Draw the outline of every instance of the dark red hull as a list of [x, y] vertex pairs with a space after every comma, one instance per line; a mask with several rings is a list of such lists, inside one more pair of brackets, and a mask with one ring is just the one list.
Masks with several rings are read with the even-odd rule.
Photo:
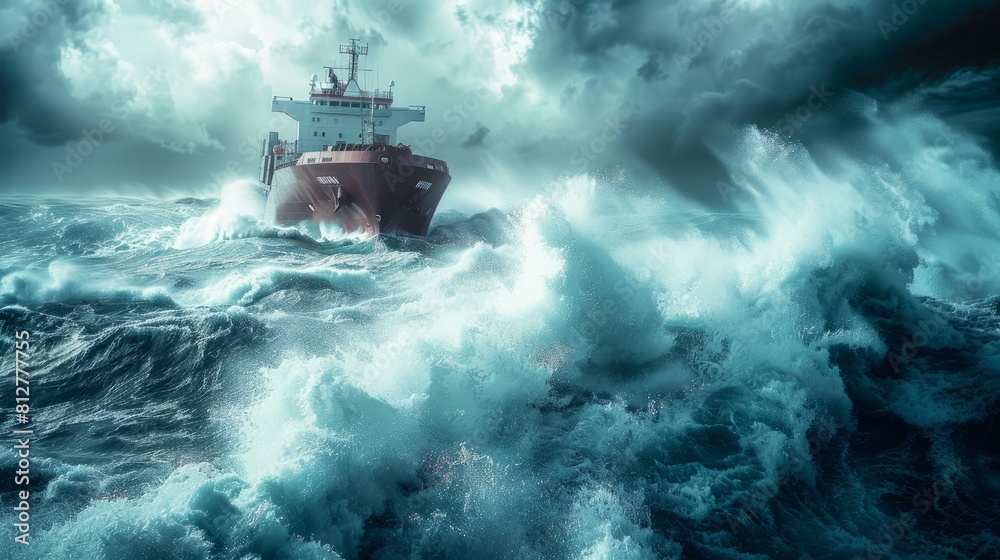
[[308, 221], [341, 225], [346, 233], [361, 232], [368, 237], [382, 233], [402, 233], [425, 236], [438, 205], [451, 179], [445, 162], [412, 154], [408, 149], [391, 147], [380, 150], [333, 151], [305, 153], [295, 164], [274, 168], [265, 211], [265, 220], [280, 225], [288, 225]]

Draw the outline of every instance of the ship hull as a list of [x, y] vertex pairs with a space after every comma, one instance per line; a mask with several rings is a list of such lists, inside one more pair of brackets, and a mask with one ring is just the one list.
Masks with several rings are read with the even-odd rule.
[[290, 225], [307, 221], [341, 226], [346, 233], [360, 233], [368, 237], [384, 233], [424, 236], [451, 178], [443, 161], [411, 154], [408, 150], [389, 149], [378, 151], [349, 151], [315, 152], [303, 154], [296, 163], [274, 169], [265, 209], [265, 220], [280, 225]]

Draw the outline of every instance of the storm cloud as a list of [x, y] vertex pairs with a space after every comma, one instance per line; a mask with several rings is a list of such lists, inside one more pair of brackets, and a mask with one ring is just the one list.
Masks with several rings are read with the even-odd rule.
[[[500, 182], [538, 190], [552, 177], [620, 166], [706, 204], [727, 173], [712, 151], [713, 138], [738, 126], [757, 125], [821, 152], [823, 143], [853, 142], [870, 123], [867, 100], [884, 113], [926, 111], [979, 138], [991, 150], [1000, 136], [1000, 112], [995, 101], [1000, 69], [993, 44], [1000, 8], [987, 0], [949, 2], [909, 0], [779, 2], [775, 0], [579, 0], [428, 2], [423, 1], [329, 2], [260, 2], [163, 0], [149, 3], [19, 1], [3, 7], [0, 100], [0, 148], [8, 155], [3, 188], [6, 192], [208, 194], [229, 179], [256, 176], [257, 143], [268, 128], [291, 134], [291, 123], [268, 113], [271, 95], [305, 96], [309, 75], [338, 60], [337, 46], [352, 36], [372, 44], [370, 83], [381, 87], [395, 79], [398, 103], [427, 105], [429, 122], [403, 127], [399, 138], [450, 162], [457, 187], [446, 203], [460, 207], [500, 203], [472, 193]], [[92, 138], [88, 155], [72, 153]]]

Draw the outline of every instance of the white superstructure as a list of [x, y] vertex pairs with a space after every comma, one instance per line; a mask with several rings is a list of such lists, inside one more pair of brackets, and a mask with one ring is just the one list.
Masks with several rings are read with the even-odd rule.
[[410, 122], [424, 122], [426, 110], [421, 105], [402, 108], [393, 108], [393, 91], [363, 91], [358, 84], [358, 57], [367, 55], [368, 47], [359, 45], [357, 39], [351, 39], [351, 45], [341, 45], [340, 53], [349, 55], [348, 80], [339, 80], [332, 67], [326, 67], [326, 80], [321, 82], [315, 73], [310, 84], [309, 100], [294, 100], [290, 97], [275, 96], [272, 101], [272, 112], [282, 112], [297, 122], [297, 136], [296, 153], [322, 151], [325, 147], [340, 144], [374, 143], [395, 144], [397, 129]]

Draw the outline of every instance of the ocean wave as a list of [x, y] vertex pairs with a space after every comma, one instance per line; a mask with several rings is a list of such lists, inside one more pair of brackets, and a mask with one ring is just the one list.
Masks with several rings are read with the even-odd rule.
[[357, 297], [372, 297], [378, 294], [379, 290], [371, 274], [364, 270], [339, 269], [332, 267], [307, 267], [295, 269], [276, 267], [263, 267], [251, 271], [237, 274], [224, 278], [212, 286], [201, 289], [197, 295], [188, 297], [187, 302], [208, 305], [251, 305], [271, 296], [286, 294], [301, 298], [305, 294], [318, 291], [344, 293]]
[[[943, 125], [927, 120], [880, 121], [872, 114], [873, 150], [897, 151], [873, 163], [846, 152], [816, 158], [801, 146], [751, 127], [714, 145], [732, 177], [723, 190], [736, 212], [715, 213], [680, 198], [637, 194], [623, 175], [581, 175], [558, 182], [513, 211], [442, 215], [428, 238], [323, 241], [323, 234], [263, 226], [247, 200], [249, 186], [232, 187], [211, 210], [191, 201], [171, 205], [143, 230], [80, 226], [79, 235], [100, 246], [172, 226], [173, 247], [93, 255], [73, 264], [34, 264], [23, 245], [0, 279], [2, 312], [48, 336], [52, 382], [46, 419], [58, 444], [38, 469], [50, 496], [35, 550], [55, 557], [148, 556], [320, 558], [425, 557], [605, 558], [934, 556], [971, 558], [999, 544], [989, 521], [998, 502], [989, 452], [1000, 398], [997, 281], [990, 269], [1000, 217], [995, 171], [970, 139], [934, 149], [918, 141]], [[93, 280], [99, 270], [116, 270], [117, 284]], [[123, 494], [100, 480], [121, 474]]]
[[129, 286], [119, 282], [96, 279], [85, 279], [75, 276], [79, 268], [69, 261], [57, 260], [50, 263], [45, 272], [33, 270], [18, 270], [10, 271], [0, 278], [0, 305], [20, 304], [25, 305], [53, 303], [72, 305], [103, 303], [143, 302], [160, 306], [174, 306], [174, 302], [167, 290], [158, 286], [145, 287]]

